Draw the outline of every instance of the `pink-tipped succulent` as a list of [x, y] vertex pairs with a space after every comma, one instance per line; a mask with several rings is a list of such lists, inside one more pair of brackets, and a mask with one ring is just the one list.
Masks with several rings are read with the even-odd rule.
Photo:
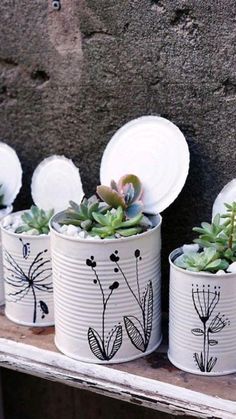
[[131, 174], [128, 174], [121, 177], [117, 184], [113, 179], [110, 187], [102, 185], [97, 187], [97, 193], [102, 200], [107, 203], [110, 207], [114, 208], [118, 208], [120, 206], [124, 209], [125, 213], [128, 218], [131, 218], [142, 212], [143, 204], [141, 200], [142, 192], [142, 186], [139, 178], [135, 175]]

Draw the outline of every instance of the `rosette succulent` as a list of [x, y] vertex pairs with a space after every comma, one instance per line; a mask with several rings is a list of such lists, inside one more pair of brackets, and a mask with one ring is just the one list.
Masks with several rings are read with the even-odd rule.
[[96, 222], [96, 224], [91, 231], [94, 235], [98, 235], [102, 238], [112, 237], [118, 235], [126, 237], [134, 235], [142, 232], [143, 230], [140, 224], [141, 219], [142, 221], [143, 215], [139, 214], [134, 217], [130, 219], [126, 220], [124, 211], [120, 205], [116, 210], [107, 211], [105, 215], [97, 213], [93, 213], [93, 216]]
[[80, 204], [70, 201], [70, 207], [61, 214], [56, 224], [55, 228], [64, 234], [72, 235], [82, 237], [92, 237], [109, 238], [128, 237], [143, 232], [152, 227], [152, 223], [148, 217], [144, 215], [142, 211], [143, 205], [141, 201], [142, 191], [142, 186], [138, 176], [129, 174], [122, 177], [117, 184], [114, 180], [111, 183], [111, 187], [101, 185], [97, 187], [97, 198], [96, 194], [89, 198], [84, 198]]
[[199, 245], [199, 250], [185, 253], [176, 258], [173, 263], [180, 267], [192, 271], [208, 271], [214, 273], [221, 270], [232, 272], [231, 268], [235, 269], [236, 255], [236, 201], [231, 204], [225, 204], [226, 209], [226, 213], [222, 215], [218, 214], [214, 217], [212, 223], [203, 222], [200, 227], [194, 227], [192, 231], [199, 233], [199, 237], [193, 241]]
[[139, 179], [136, 175], [128, 174], [121, 177], [117, 184], [113, 179], [110, 186], [110, 187], [102, 185], [97, 187], [97, 193], [99, 197], [111, 207], [114, 208], [122, 207], [124, 210], [127, 217], [131, 218], [142, 212], [143, 206], [141, 199], [142, 193], [142, 187], [141, 183]]
[[31, 205], [30, 211], [24, 212], [22, 216], [21, 217], [23, 224], [16, 229], [15, 233], [21, 233], [26, 232], [26, 233], [34, 235], [47, 234], [49, 233], [49, 222], [51, 218], [54, 213], [54, 210], [45, 211], [33, 205], [32, 207]]
[[93, 215], [94, 213], [98, 214], [102, 214], [106, 212], [109, 207], [105, 204], [100, 202], [94, 194], [90, 199], [84, 198], [80, 205], [70, 200], [70, 207], [66, 210], [64, 214], [64, 218], [60, 222], [60, 224], [68, 225], [72, 225], [80, 227], [86, 231], [90, 231], [95, 221]]

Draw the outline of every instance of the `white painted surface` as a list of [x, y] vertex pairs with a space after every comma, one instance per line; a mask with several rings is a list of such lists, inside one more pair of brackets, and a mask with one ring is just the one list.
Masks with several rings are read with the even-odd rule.
[[109, 239], [88, 241], [62, 235], [51, 228], [51, 243], [53, 274], [55, 315], [55, 342], [58, 348], [65, 354], [81, 361], [96, 363], [110, 363], [124, 362], [138, 358], [154, 351], [161, 342], [161, 307], [160, 303], [161, 295], [160, 257], [161, 241], [160, 233], [161, 227], [161, 217], [157, 217], [157, 225], [152, 229], [144, 233], [131, 237], [119, 239]]
[[2, 237], [4, 272], [5, 304], [5, 314], [11, 320], [22, 325], [35, 326], [46, 326], [54, 324], [54, 312], [52, 286], [52, 274], [50, 244], [50, 239], [49, 235], [41, 235], [37, 236], [22, 234], [17, 234], [2, 228]]
[[180, 248], [170, 254], [170, 293], [169, 316], [169, 347], [168, 356], [171, 362], [178, 368], [191, 373], [210, 376], [211, 375], [221, 375], [230, 374], [236, 372], [236, 358], [235, 354], [236, 342], [236, 312], [235, 308], [236, 294], [236, 275], [232, 273], [217, 275], [205, 272], [191, 272], [178, 267], [172, 262], [173, 258], [180, 253]]
[[142, 406], [165, 412], [175, 415], [188, 415], [200, 418], [207, 418], [212, 417], [217, 418], [232, 419], [236, 417], [236, 402], [225, 400], [159, 381], [142, 377], [113, 369], [109, 367], [84, 363], [68, 358], [62, 354], [40, 349], [32, 346], [0, 338], [0, 365], [4, 367], [68, 385], [97, 393], [125, 401], [135, 403]]

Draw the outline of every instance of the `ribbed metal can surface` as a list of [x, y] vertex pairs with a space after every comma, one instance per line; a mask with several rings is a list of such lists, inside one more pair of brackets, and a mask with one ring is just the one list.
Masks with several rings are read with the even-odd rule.
[[[4, 286], [3, 273], [3, 266], [2, 253], [2, 249], [1, 232], [1, 228], [0, 231], [0, 306], [4, 304], [5, 302]], [[10, 213], [11, 213], [12, 209], [12, 207], [11, 205], [1, 210], [0, 211], [0, 224], [2, 220], [2, 219]]]
[[161, 341], [161, 317], [160, 294], [161, 281], [160, 274], [160, 259], [161, 239], [160, 235], [161, 217], [157, 217], [157, 225], [151, 230], [136, 236], [120, 239], [88, 240], [79, 239], [62, 235], [51, 228], [51, 241], [53, 272], [55, 311], [55, 343], [62, 352], [71, 357], [79, 360], [96, 363], [115, 363], [128, 361], [145, 355], [155, 350]]
[[173, 262], [176, 257], [182, 253], [181, 249], [177, 249], [170, 254], [170, 289], [169, 312], [169, 347], [168, 356], [171, 362], [177, 367], [185, 371], [197, 374], [208, 375], [222, 375], [236, 372], [236, 357], [235, 353], [236, 345], [236, 275], [228, 273], [219, 275], [203, 272], [191, 272], [177, 267]]
[[50, 239], [49, 235], [41, 235], [37, 236], [22, 234], [17, 234], [2, 228], [2, 250], [4, 270], [5, 306], [5, 314], [11, 320], [22, 325], [35, 326], [46, 326], [54, 324], [53, 289], [52, 278], [51, 253], [50, 250]]

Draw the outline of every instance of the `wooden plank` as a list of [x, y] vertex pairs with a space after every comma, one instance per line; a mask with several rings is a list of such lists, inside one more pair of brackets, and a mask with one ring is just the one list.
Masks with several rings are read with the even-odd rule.
[[73, 360], [58, 352], [53, 343], [53, 328], [29, 328], [16, 325], [5, 318], [1, 312], [0, 337], [0, 366], [16, 370], [47, 379], [133, 403], [146, 407], [176, 415], [187, 415], [202, 418], [207, 418], [211, 417], [228, 419], [236, 417], [236, 405], [235, 401], [236, 389], [236, 375], [221, 377], [206, 377], [196, 376], [179, 371], [170, 364], [166, 357], [165, 352], [158, 352], [138, 360], [123, 364], [108, 366], [88, 364]]

